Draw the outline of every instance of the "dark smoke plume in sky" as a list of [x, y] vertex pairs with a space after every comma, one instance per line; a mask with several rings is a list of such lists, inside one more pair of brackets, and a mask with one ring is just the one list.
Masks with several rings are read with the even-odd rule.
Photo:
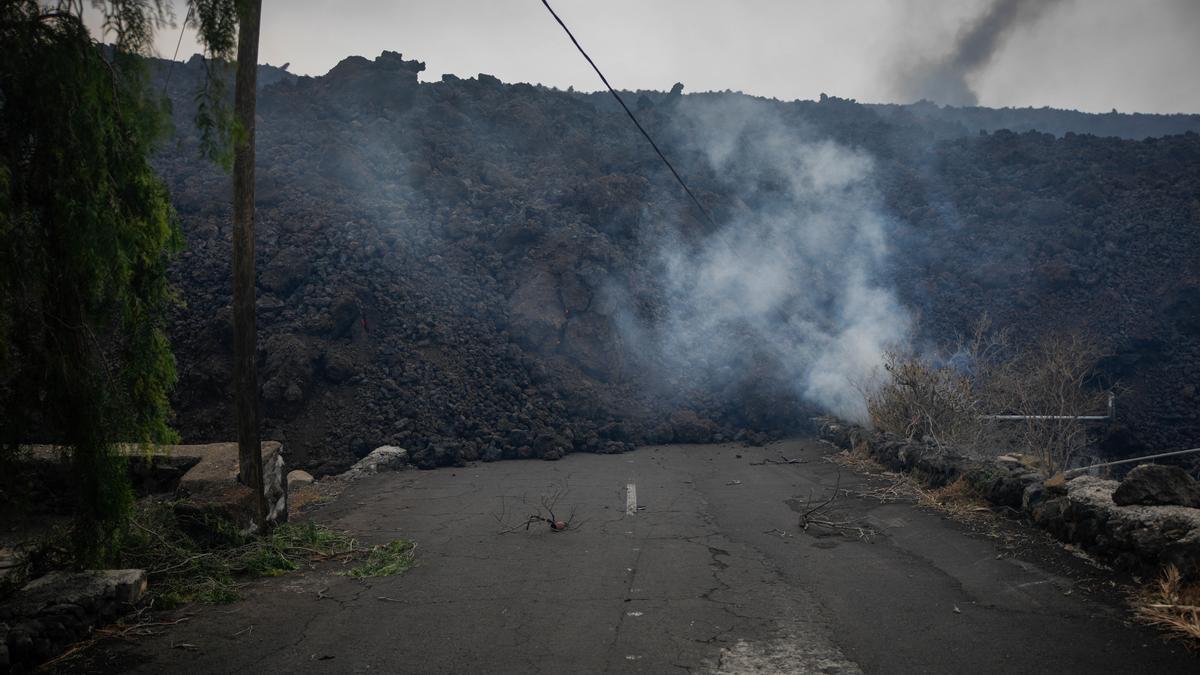
[[970, 76], [988, 65], [997, 51], [1014, 32], [1023, 27], [1031, 26], [1052, 6], [1061, 0], [993, 0], [982, 15], [960, 31], [951, 51], [939, 59], [918, 64], [901, 77], [902, 100], [930, 100], [940, 104], [959, 106], [978, 105], [978, 96], [968, 80]]

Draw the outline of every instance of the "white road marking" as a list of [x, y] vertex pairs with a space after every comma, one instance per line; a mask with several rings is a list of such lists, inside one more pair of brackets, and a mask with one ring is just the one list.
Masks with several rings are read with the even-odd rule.
[[637, 507], [636, 488], [635, 484], [631, 483], [627, 484], [626, 505], [626, 515], [635, 515], [637, 511]]

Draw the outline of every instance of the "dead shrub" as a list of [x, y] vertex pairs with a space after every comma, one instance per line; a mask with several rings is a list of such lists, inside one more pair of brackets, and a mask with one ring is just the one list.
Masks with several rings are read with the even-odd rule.
[[1094, 342], [1079, 334], [1059, 333], [1044, 336], [1023, 349], [1016, 349], [1008, 331], [994, 328], [986, 316], [977, 322], [971, 334], [937, 350], [919, 352], [910, 345], [901, 345], [887, 351], [877, 379], [861, 389], [873, 427], [912, 440], [921, 440], [976, 456], [995, 455], [1005, 449], [1029, 454], [1049, 474], [1063, 470], [1088, 444], [1088, 425], [1081, 417], [1102, 413], [1109, 391], [1092, 386], [1092, 371], [1101, 354]]
[[1104, 412], [1109, 392], [1089, 386], [1094, 367], [1102, 354], [1093, 341], [1078, 334], [1062, 333], [1048, 335], [1038, 340], [1028, 349], [1017, 354], [997, 372], [991, 386], [991, 403], [998, 412], [1021, 417], [1009, 422], [1016, 445], [1030, 455], [1051, 474], [1065, 469], [1089, 445], [1088, 426], [1080, 417], [1099, 414]]
[[922, 440], [969, 453], [977, 452], [990, 445], [994, 425], [985, 417], [992, 409], [990, 388], [1009, 351], [1009, 333], [1003, 330], [994, 330], [985, 316], [976, 325], [971, 335], [938, 350], [919, 352], [911, 344], [897, 345], [885, 352], [881, 371], [874, 382], [860, 389], [865, 397], [869, 417], [873, 427], [912, 440]]

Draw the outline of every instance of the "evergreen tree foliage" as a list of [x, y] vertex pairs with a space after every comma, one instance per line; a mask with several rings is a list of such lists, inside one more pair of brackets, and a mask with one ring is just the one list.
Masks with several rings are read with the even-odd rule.
[[[139, 55], [147, 49], [155, 29], [169, 21], [163, 0], [93, 2], [118, 40], [111, 48], [99, 45], [84, 26], [82, 1], [47, 6], [32, 0], [0, 0], [0, 174], [0, 442], [7, 454], [33, 439], [45, 439], [69, 449], [79, 498], [74, 540], [81, 563], [101, 563], [118, 543], [132, 497], [118, 443], [155, 444], [176, 440], [169, 424], [169, 391], [176, 379], [175, 364], [164, 329], [166, 312], [174, 299], [167, 277], [167, 264], [182, 242], [165, 187], [147, 160], [168, 131], [165, 107], [151, 87]], [[208, 18], [232, 2], [208, 2], [195, 16]]]

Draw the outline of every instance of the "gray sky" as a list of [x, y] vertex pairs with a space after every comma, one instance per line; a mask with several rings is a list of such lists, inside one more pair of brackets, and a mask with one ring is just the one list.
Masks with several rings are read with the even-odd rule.
[[[784, 99], [815, 99], [821, 92], [871, 102], [904, 99], [906, 74], [947, 57], [957, 41], [1000, 0], [550, 0], [616, 87], [666, 89], [679, 80], [691, 91], [731, 89]], [[1006, 31], [988, 60], [965, 77], [968, 88], [987, 106], [1049, 106], [1093, 111], [1200, 112], [1200, 0], [1061, 0], [1049, 3]], [[427, 62], [423, 80], [435, 80], [447, 71], [467, 78], [484, 71], [505, 80], [593, 90], [602, 85], [537, 0], [435, 0], [426, 2], [373, 0], [264, 0], [260, 60], [277, 65], [290, 61], [292, 72], [319, 76], [347, 55], [375, 56], [385, 48]], [[163, 30], [157, 38], [158, 55], [171, 57], [179, 30]], [[185, 34], [180, 56], [185, 59], [198, 49], [192, 37]], [[184, 0], [174, 0], [181, 21], [186, 9]]]

